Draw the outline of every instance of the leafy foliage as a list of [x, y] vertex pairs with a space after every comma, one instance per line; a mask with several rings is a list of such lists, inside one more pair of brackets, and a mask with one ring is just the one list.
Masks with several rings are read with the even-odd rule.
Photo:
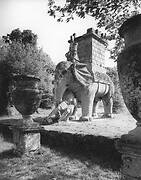
[[43, 50], [37, 47], [37, 35], [36, 35], [30, 30], [23, 30], [23, 32], [22, 33], [19, 29], [15, 29], [9, 34], [6, 35], [8, 36], [3, 36], [3, 44], [0, 51], [1, 59], [2, 60], [7, 64], [8, 72], [9, 74], [13, 73], [27, 75], [32, 75], [41, 77], [54, 72], [54, 65], [50, 58], [47, 54], [43, 52]]
[[114, 68], [107, 68], [107, 73], [111, 78], [114, 84], [115, 91], [113, 101], [113, 111], [114, 113], [118, 113], [122, 111], [125, 107], [124, 101], [122, 96], [120, 87], [119, 83], [118, 72], [117, 74], [117, 70], [114, 66]]
[[9, 73], [13, 73], [27, 75], [32, 75], [41, 77], [43, 72], [46, 70], [45, 67], [45, 66], [47, 62], [46, 56], [41, 49], [34, 48], [34, 47], [30, 45], [26, 45], [26, 46], [23, 44], [18, 42], [14, 42], [8, 46], [8, 52], [6, 57], [5, 58], [7, 65], [9, 68]]
[[31, 30], [23, 30], [23, 31], [22, 33], [18, 27], [17, 29], [15, 29], [9, 34], [6, 35], [8, 36], [3, 36], [4, 41], [7, 43], [11, 44], [13, 42], [17, 42], [21, 43], [25, 45], [29, 44], [33, 46], [35, 46], [37, 43], [37, 35], [34, 34], [34, 32], [33, 34]]
[[[8, 93], [8, 88], [11, 78], [11, 77], [14, 74], [31, 75], [37, 77], [41, 78], [40, 88], [49, 93], [50, 95], [52, 92], [53, 87], [52, 83], [52, 79], [55, 67], [51, 59], [42, 49], [37, 47], [37, 36], [33, 34], [31, 30], [25, 30], [22, 32], [18, 29], [16, 29], [6, 36], [3, 36], [3, 37], [0, 42], [0, 76], [6, 78], [7, 76], [7, 81], [6, 88], [4, 91]], [[0, 97], [1, 99], [1, 94]]]
[[56, 20], [60, 22], [66, 19], [66, 22], [68, 22], [73, 19], [74, 19], [74, 15], [76, 15], [81, 18], [85, 18], [86, 15], [89, 15], [95, 18], [98, 22], [97, 24], [99, 28], [100, 28], [104, 27], [107, 33], [107, 38], [108, 40], [112, 40], [116, 39], [115, 47], [111, 52], [111, 57], [115, 59], [117, 58], [118, 53], [122, 50], [123, 46], [122, 40], [120, 39], [118, 34], [118, 30], [121, 25], [125, 20], [133, 15], [138, 14], [140, 11], [141, 5], [141, 1], [139, 0], [88, 0], [67, 0], [65, 4], [63, 6], [57, 5], [56, 4], [54, 0], [49, 0], [48, 6], [49, 8], [48, 14], [58, 19]]
[[1, 86], [0, 91], [0, 116], [4, 115], [8, 115], [8, 94], [9, 78], [8, 70], [5, 60], [5, 58], [8, 51], [7, 50], [7, 46], [1, 38], [0, 39], [0, 88]]

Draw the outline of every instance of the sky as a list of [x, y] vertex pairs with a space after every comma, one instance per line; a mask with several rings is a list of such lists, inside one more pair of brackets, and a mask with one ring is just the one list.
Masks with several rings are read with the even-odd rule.
[[[19, 28], [22, 32], [22, 30], [29, 29], [38, 36], [38, 46], [42, 48], [51, 58], [54, 63], [56, 64], [61, 61], [66, 60], [65, 55], [65, 54], [69, 49], [69, 45], [68, 41], [73, 33], [76, 33], [76, 37], [85, 34], [88, 28], [92, 28], [96, 29], [96, 25], [95, 20], [90, 16], [85, 17], [87, 18], [82, 19], [77, 17], [72, 21], [68, 23], [64, 22], [57, 22], [57, 20], [52, 17], [49, 16], [47, 12], [47, 4], [48, 0], [0, 0], [0, 37], [9, 33], [14, 29]], [[115, 63], [111, 60], [109, 58], [109, 54], [107, 51], [105, 59], [105, 65], [108, 66], [115, 66]], [[59, 1], [57, 2], [61, 1], [63, 0], [57, 0]]]

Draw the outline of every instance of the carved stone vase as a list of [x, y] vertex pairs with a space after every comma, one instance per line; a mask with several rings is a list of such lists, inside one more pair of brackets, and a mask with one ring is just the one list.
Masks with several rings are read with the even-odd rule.
[[22, 114], [23, 118], [24, 119], [22, 121], [23, 125], [31, 126], [36, 123], [33, 123], [33, 120], [31, 115], [36, 111], [40, 104], [41, 96], [42, 96], [40, 91], [38, 88], [38, 84], [40, 80], [40, 79], [35, 77], [22, 75], [17, 75], [13, 77], [14, 81], [14, 89], [12, 93], [12, 97], [14, 105], [18, 111]]
[[126, 179], [131, 180], [141, 179], [141, 124], [141, 14], [138, 15], [136, 15], [125, 21], [119, 30], [119, 33], [122, 38], [124, 38], [125, 46], [124, 50], [123, 50], [119, 56], [117, 61], [120, 84], [120, 85], [123, 97], [126, 105], [129, 111], [136, 120], [137, 122], [137, 127], [121, 137], [121, 138], [116, 144], [118, 150], [122, 153], [123, 165], [121, 169], [122, 171], [122, 179]]

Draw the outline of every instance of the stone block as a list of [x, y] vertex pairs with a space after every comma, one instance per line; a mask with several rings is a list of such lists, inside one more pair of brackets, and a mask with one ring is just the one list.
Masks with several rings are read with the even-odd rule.
[[16, 146], [16, 152], [20, 154], [27, 154], [37, 152], [40, 150], [40, 134], [39, 129], [34, 129], [36, 128], [32, 129], [31, 128], [29, 129], [19, 128], [15, 127], [17, 128], [13, 128], [13, 142]]
[[122, 135], [120, 139], [116, 142], [116, 147], [119, 152], [122, 153], [122, 158], [123, 164], [121, 168], [122, 178], [122, 180], [137, 180], [141, 179], [141, 169], [141, 139], [140, 135], [141, 133], [141, 129], [140, 127], [136, 127], [135, 129], [128, 132], [128, 134]]

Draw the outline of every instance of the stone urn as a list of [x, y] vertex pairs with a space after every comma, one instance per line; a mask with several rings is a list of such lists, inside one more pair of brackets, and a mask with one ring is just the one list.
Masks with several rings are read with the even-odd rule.
[[32, 126], [32, 125], [36, 123], [34, 123], [31, 115], [36, 111], [40, 104], [41, 98], [42, 95], [40, 90], [38, 88], [38, 84], [40, 80], [41, 79], [31, 76], [20, 75], [16, 75], [13, 77], [14, 83], [14, 88], [12, 92], [12, 98], [14, 105], [18, 111], [22, 114], [23, 118], [22, 123], [24, 124], [22, 125]]
[[137, 125], [140, 126], [141, 124], [141, 16], [140, 14], [135, 16], [134, 16], [123, 23], [123, 24], [119, 30], [119, 32], [120, 36], [124, 38], [125, 43], [125, 47], [124, 49], [119, 56], [117, 61], [120, 84], [120, 85], [123, 97], [126, 105], [128, 109], [132, 115], [137, 121]]
[[140, 172], [141, 166], [141, 14], [137, 15], [136, 15], [125, 21], [119, 30], [119, 35], [124, 39], [125, 45], [124, 49], [120, 54], [117, 61], [119, 78], [120, 82], [120, 85], [123, 97], [126, 105], [129, 111], [135, 119], [137, 122], [137, 127], [134, 129], [128, 132], [128, 134], [123, 135], [116, 145], [118, 150], [122, 153], [123, 164], [122, 169], [123, 179], [128, 179], [128, 180], [132, 179], [136, 180], [137, 179], [141, 179], [141, 170]]

